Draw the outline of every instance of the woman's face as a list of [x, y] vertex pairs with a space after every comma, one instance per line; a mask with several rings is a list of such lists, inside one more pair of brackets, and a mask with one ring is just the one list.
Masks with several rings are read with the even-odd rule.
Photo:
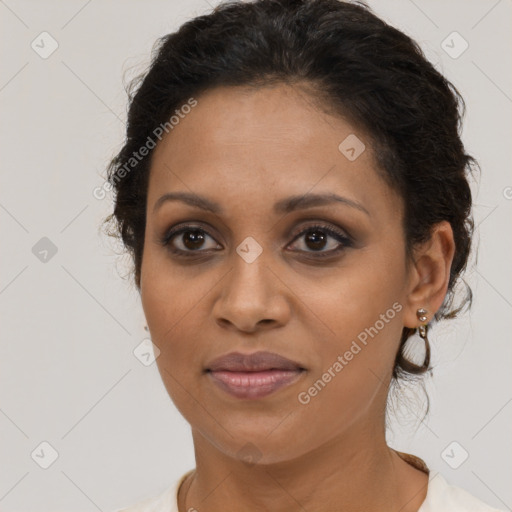
[[[407, 301], [409, 286], [402, 226], [402, 200], [377, 174], [372, 154], [364, 135], [343, 120], [318, 112], [306, 95], [286, 85], [255, 90], [244, 88], [217, 88], [197, 98], [197, 105], [183, 110], [175, 126], [154, 149], [148, 193], [146, 230], [140, 288], [143, 307], [154, 344], [161, 350], [157, 364], [168, 393], [195, 433], [228, 456], [271, 462], [290, 460], [348, 433], [355, 449], [359, 437], [382, 431], [387, 389], [406, 314], [411, 314]], [[236, 396], [222, 388], [207, 370], [212, 360], [232, 352], [250, 354], [260, 351], [273, 352], [299, 363], [302, 368], [288, 384], [261, 397], [253, 387]], [[169, 193], [193, 194], [215, 205], [216, 213], [182, 200], [158, 200]], [[171, 237], [165, 247], [162, 240], [173, 227], [189, 229]], [[328, 202], [317, 197], [333, 194], [343, 199]]]

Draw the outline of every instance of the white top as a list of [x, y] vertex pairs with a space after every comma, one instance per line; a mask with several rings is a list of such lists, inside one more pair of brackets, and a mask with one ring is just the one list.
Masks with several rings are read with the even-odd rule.
[[[440, 473], [431, 471], [429, 475], [429, 481], [426, 498], [417, 512], [505, 512], [502, 510], [493, 508], [487, 505], [463, 489], [449, 484]], [[115, 512], [179, 512], [177, 502], [177, 493], [180, 485], [193, 470], [186, 473], [171, 486], [158, 496], [141, 501], [130, 507]]]

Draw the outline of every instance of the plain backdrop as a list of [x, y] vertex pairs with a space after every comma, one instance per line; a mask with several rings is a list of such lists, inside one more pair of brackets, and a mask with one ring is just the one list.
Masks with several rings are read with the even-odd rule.
[[[122, 144], [127, 105], [123, 82], [146, 68], [153, 42], [191, 18], [210, 11], [215, 0], [97, 0], [39, 1], [1, 0], [0, 5], [1, 63], [0, 67], [1, 171], [0, 198], [1, 246], [0, 302], [1, 312], [0, 381], [0, 509], [4, 512], [73, 510], [77, 512], [114, 510], [161, 491], [195, 465], [189, 426], [174, 407], [163, 386], [155, 364], [145, 366], [133, 353], [147, 335], [137, 291], [122, 276], [129, 270], [127, 258], [116, 256], [114, 244], [98, 232], [102, 220], [112, 209], [111, 199], [96, 200], [92, 191], [103, 184], [106, 164]], [[512, 505], [512, 461], [511, 310], [512, 306], [510, 221], [512, 210], [511, 141], [511, 35], [512, 6], [510, 0], [385, 0], [368, 2], [379, 15], [417, 40], [430, 60], [457, 86], [468, 104], [463, 137], [468, 150], [479, 160], [483, 173], [474, 183], [478, 257], [473, 259], [466, 276], [476, 295], [471, 312], [432, 331], [434, 376], [427, 386], [432, 405], [428, 418], [421, 422], [421, 391], [412, 391], [410, 407], [403, 407], [389, 431], [389, 443], [396, 448], [422, 457], [432, 469], [494, 506], [509, 510]]]

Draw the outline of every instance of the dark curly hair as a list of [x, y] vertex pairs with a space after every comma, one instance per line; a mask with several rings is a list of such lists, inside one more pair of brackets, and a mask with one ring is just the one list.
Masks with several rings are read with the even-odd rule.
[[[255, 0], [251, 1], [232, 1], [218, 5], [211, 13], [189, 20], [176, 31], [156, 41], [149, 70], [132, 81], [128, 89], [129, 103], [126, 139], [123, 147], [109, 165], [107, 182], [115, 191], [115, 210], [105, 221], [116, 225], [108, 234], [119, 237], [133, 259], [135, 283], [139, 289], [146, 219], [146, 201], [152, 151], [127, 172], [127, 164], [136, 152], [147, 143], [157, 126], [165, 124], [173, 113], [191, 97], [199, 97], [203, 91], [220, 86], [240, 86], [261, 87], [277, 84], [295, 85], [306, 89], [318, 108], [346, 119], [365, 133], [371, 143], [380, 174], [403, 197], [405, 212], [403, 223], [408, 259], [412, 258], [414, 245], [428, 240], [435, 223], [446, 220], [451, 224], [456, 247], [446, 297], [434, 320], [455, 317], [473, 298], [467, 284], [464, 298], [458, 308], [454, 308], [455, 286], [467, 264], [474, 226], [471, 212], [472, 200], [467, 174], [479, 165], [466, 153], [459, 134], [464, 113], [464, 101], [454, 86], [434, 68], [411, 38], [381, 20], [362, 2], [353, 3], [337, 0]], [[430, 369], [430, 348], [428, 344], [423, 364], [417, 364], [408, 358], [406, 342], [416, 329], [404, 327], [392, 374], [393, 378], [418, 376]]]

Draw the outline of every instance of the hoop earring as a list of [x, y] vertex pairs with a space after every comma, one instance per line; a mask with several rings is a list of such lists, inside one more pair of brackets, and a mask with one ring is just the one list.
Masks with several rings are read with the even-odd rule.
[[419, 308], [416, 313], [419, 321], [424, 323], [417, 327], [419, 336], [424, 340], [425, 346], [425, 357], [423, 367], [426, 370], [428, 370], [430, 363], [430, 357], [431, 353], [430, 346], [427, 334], [429, 325], [427, 321], [428, 319], [428, 311], [423, 308]]

